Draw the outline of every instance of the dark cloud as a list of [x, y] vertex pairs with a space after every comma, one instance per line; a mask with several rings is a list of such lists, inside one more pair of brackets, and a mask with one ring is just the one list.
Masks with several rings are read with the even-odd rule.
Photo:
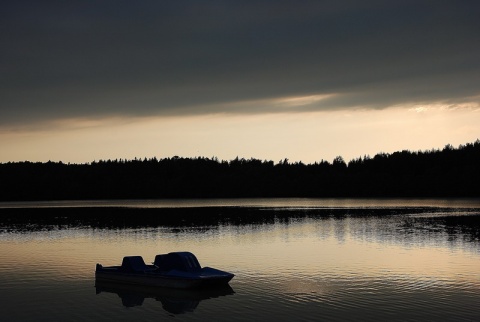
[[274, 107], [260, 105], [248, 108], [241, 104], [229, 104], [238, 101], [261, 101], [271, 98], [336, 93], [332, 98], [303, 108], [308, 110], [359, 107], [383, 108], [404, 103], [447, 101], [452, 103], [478, 101], [480, 91], [480, 2], [476, 1], [232, 1], [37, 1], [7, 0], [0, 3], [0, 86], [0, 124], [18, 123], [55, 118], [112, 115], [140, 115], [227, 112], [275, 112]]

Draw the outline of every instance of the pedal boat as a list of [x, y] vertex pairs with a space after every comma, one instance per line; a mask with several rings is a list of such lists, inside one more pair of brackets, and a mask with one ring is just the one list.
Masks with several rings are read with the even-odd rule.
[[191, 289], [211, 287], [225, 285], [234, 277], [234, 274], [213, 268], [207, 267], [202, 268], [195, 255], [189, 252], [170, 252], [172, 253], [156, 255], [153, 265], [147, 265], [141, 256], [124, 256], [121, 266], [113, 266], [105, 267], [97, 263], [95, 273], [96, 281], [105, 282], [111, 282], [135, 285], [141, 285], [181, 289]]

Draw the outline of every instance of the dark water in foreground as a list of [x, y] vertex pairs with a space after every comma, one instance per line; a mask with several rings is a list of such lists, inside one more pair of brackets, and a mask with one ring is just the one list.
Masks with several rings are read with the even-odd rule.
[[[122, 205], [126, 207], [188, 207], [190, 212], [179, 222], [153, 220], [153, 224], [140, 220], [138, 225], [131, 225], [131, 220], [124, 220], [123, 224], [109, 220], [97, 222], [90, 219], [102, 215], [102, 211], [84, 203], [76, 213], [74, 220], [69, 219], [68, 203], [46, 207], [61, 207], [54, 216], [62, 225], [52, 224], [52, 219], [38, 220], [34, 213], [28, 220], [17, 223], [7, 218], [6, 209], [0, 209], [0, 320], [5, 321], [55, 321], [68, 320], [121, 321], [184, 320], [247, 321], [346, 321], [350, 320], [433, 321], [480, 321], [480, 201], [439, 200], [419, 201], [385, 200], [288, 200], [283, 200], [217, 201], [177, 201], [167, 205], [151, 201]], [[220, 268], [237, 274], [228, 288], [195, 292], [145, 288], [128, 288], [117, 285], [95, 285], [94, 264], [117, 265], [125, 255], [142, 255], [146, 261], [152, 261], [157, 253], [187, 250], [196, 254], [202, 265]], [[104, 213], [115, 214], [118, 204], [103, 201]], [[212, 212], [217, 221], [192, 220], [195, 213], [205, 216]], [[137, 210], [133, 215], [142, 217], [142, 210]], [[84, 212], [87, 219], [77, 215]], [[149, 211], [148, 218], [156, 215]]]

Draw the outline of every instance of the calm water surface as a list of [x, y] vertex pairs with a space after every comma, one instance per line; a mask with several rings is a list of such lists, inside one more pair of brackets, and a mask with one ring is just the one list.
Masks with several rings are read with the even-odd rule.
[[[254, 213], [262, 218], [262, 207], [276, 207], [281, 215], [267, 221], [258, 220], [233, 224], [225, 222], [215, 225], [148, 226], [137, 228], [117, 228], [86, 226], [25, 229], [12, 228], [4, 220], [0, 230], [0, 315], [3, 321], [34, 321], [87, 320], [104, 321], [201, 320], [230, 321], [234, 320], [295, 321], [397, 320], [480, 321], [480, 202], [472, 200], [344, 200], [277, 199], [273, 200], [187, 201], [134, 201], [122, 204], [128, 207], [183, 207], [213, 207], [237, 206], [239, 212], [255, 207]], [[186, 250], [196, 254], [202, 265], [220, 268], [236, 274], [228, 289], [195, 292], [142, 288], [127, 288], [117, 285], [95, 285], [94, 264], [117, 265], [125, 255], [142, 255], [146, 261], [153, 261], [155, 254]], [[107, 207], [118, 206], [115, 202], [104, 201], [93, 204]], [[38, 205], [8, 203], [0, 207], [21, 207]], [[49, 207], [68, 207], [68, 203], [42, 204]], [[301, 215], [285, 216], [291, 209], [301, 210]], [[88, 203], [84, 202], [76, 205], [89, 210]]]

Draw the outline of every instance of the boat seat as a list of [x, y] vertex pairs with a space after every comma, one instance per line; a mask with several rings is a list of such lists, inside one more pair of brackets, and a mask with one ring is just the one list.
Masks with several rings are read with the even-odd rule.
[[127, 256], [123, 258], [123, 259], [121, 267], [121, 270], [125, 272], [133, 272], [137, 273], [154, 270], [154, 269], [146, 265], [142, 257], [140, 256]]
[[195, 255], [189, 252], [172, 252], [172, 253], [157, 255], [155, 256], [154, 265], [158, 267], [162, 271], [176, 270], [188, 272], [199, 272], [202, 268]]

